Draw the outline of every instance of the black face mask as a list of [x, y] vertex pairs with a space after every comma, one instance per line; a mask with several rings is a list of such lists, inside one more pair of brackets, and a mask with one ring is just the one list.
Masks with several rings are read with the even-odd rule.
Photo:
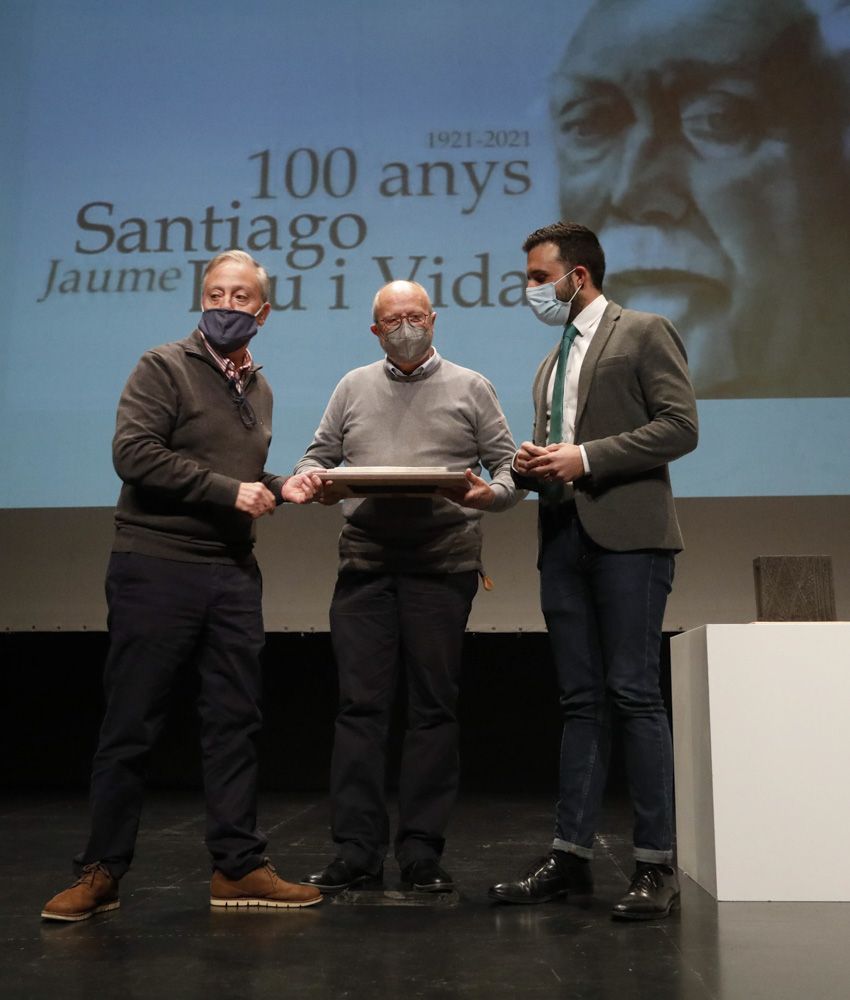
[[214, 349], [221, 355], [228, 355], [242, 348], [255, 336], [259, 328], [255, 318], [262, 312], [262, 308], [254, 314], [228, 309], [214, 309], [204, 310], [198, 326]]

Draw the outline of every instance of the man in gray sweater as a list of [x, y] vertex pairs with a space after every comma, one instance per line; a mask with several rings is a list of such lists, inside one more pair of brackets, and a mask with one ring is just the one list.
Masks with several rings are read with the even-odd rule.
[[298, 907], [320, 902], [321, 893], [280, 879], [265, 856], [266, 840], [256, 823], [257, 741], [261, 725], [259, 655], [264, 642], [260, 574], [253, 554], [254, 520], [284, 501], [309, 502], [320, 483], [314, 475], [280, 478], [263, 471], [271, 436], [272, 394], [246, 346], [269, 315], [269, 280], [265, 270], [243, 251], [227, 251], [210, 262], [204, 274], [201, 321], [188, 338], [147, 351], [131, 374], [119, 401], [112, 460], [123, 483], [115, 516], [116, 532], [106, 581], [110, 649], [104, 672], [106, 710], [91, 778], [91, 830], [87, 846], [75, 860], [78, 881], [45, 904], [42, 918], [74, 922], [119, 907], [118, 883], [132, 862], [141, 811], [147, 758], [165, 720], [169, 690], [177, 668], [191, 658], [202, 680], [199, 707], [207, 814], [206, 841], [212, 860], [211, 905]]
[[[454, 880], [440, 865], [445, 831], [459, 782], [456, 707], [464, 630], [481, 571], [481, 511], [503, 511], [519, 499], [510, 471], [514, 444], [492, 386], [482, 375], [443, 360], [431, 344], [436, 316], [424, 287], [410, 281], [394, 281], [381, 289], [374, 300], [372, 332], [378, 337], [387, 359], [350, 371], [337, 386], [307, 452], [294, 471], [341, 466], [443, 467], [466, 474], [466, 487], [437, 497], [377, 497], [344, 501], [345, 524], [341, 533], [339, 574], [330, 609], [331, 634], [339, 673], [340, 699], [331, 769], [332, 831], [337, 856], [323, 869], [303, 881], [326, 892], [380, 884], [390, 834], [385, 795], [386, 735], [399, 661], [405, 665], [408, 693], [407, 727], [402, 750], [395, 852], [405, 886], [424, 891], [450, 891]], [[490, 472], [490, 484], [478, 476], [482, 465]]]

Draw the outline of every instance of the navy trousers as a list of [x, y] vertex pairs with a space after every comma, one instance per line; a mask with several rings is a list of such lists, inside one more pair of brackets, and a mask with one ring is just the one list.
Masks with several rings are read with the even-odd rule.
[[259, 655], [264, 643], [261, 603], [262, 584], [258, 567], [181, 562], [129, 553], [112, 553], [106, 583], [110, 645], [104, 676], [106, 709], [93, 766], [91, 785], [91, 834], [85, 851], [74, 860], [77, 866], [100, 860], [115, 877], [122, 877], [132, 862], [141, 812], [148, 755], [164, 724], [173, 677], [180, 664], [193, 659], [199, 671], [201, 686], [199, 704], [206, 811], [206, 842], [214, 866], [231, 878], [240, 878], [263, 863], [266, 840], [256, 828], [257, 741], [261, 726], [261, 673]]
[[390, 843], [385, 789], [387, 732], [400, 664], [405, 667], [408, 690], [407, 725], [403, 743], [398, 798], [399, 820], [394, 852], [402, 868], [415, 860], [441, 857], [445, 841], [444, 835], [458, 787], [458, 731], [456, 710], [464, 631], [477, 585], [477, 572], [423, 575], [344, 572], [338, 578], [330, 610], [331, 635], [338, 669], [340, 697], [331, 767], [332, 834], [339, 856], [362, 869], [377, 873]]
[[608, 771], [612, 713], [618, 716], [622, 729], [629, 788], [634, 812], [634, 856], [638, 861], [671, 862], [673, 833], [672, 746], [669, 724], [660, 688], [659, 665], [664, 610], [673, 579], [674, 557], [668, 550], [613, 552], [593, 543], [581, 526], [573, 502], [550, 508], [541, 506], [541, 603], [556, 664], [563, 720], [559, 797], [553, 846], [590, 859]]

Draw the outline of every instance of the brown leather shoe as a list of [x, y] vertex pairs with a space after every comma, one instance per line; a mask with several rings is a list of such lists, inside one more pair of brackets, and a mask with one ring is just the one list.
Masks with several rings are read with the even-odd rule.
[[97, 913], [116, 909], [121, 905], [118, 896], [118, 882], [100, 862], [85, 865], [79, 878], [67, 889], [54, 896], [43, 908], [41, 915], [43, 919], [65, 921], [79, 921], [87, 919]]
[[216, 907], [252, 907], [297, 908], [313, 905], [322, 901], [322, 894], [312, 886], [297, 885], [280, 879], [270, 861], [266, 860], [264, 864], [237, 880], [230, 879], [218, 870], [214, 871], [211, 882], [211, 906]]

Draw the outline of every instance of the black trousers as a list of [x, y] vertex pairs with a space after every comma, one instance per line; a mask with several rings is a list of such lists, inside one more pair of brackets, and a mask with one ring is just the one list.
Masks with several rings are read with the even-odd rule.
[[344, 572], [338, 578], [330, 610], [331, 635], [339, 673], [340, 698], [331, 768], [332, 832], [338, 855], [361, 869], [377, 872], [390, 844], [385, 788], [387, 731], [400, 663], [405, 666], [408, 691], [408, 708], [399, 782], [399, 821], [394, 850], [401, 867], [415, 860], [441, 857], [445, 842], [444, 835], [458, 787], [458, 731], [456, 710], [464, 631], [477, 586], [476, 571], [450, 574], [418, 575]]
[[169, 693], [177, 667], [193, 659], [202, 680], [199, 704], [206, 810], [206, 842], [215, 868], [236, 879], [262, 864], [266, 841], [256, 827], [257, 741], [262, 722], [259, 704], [261, 688], [260, 652], [264, 643], [261, 603], [262, 584], [258, 567], [181, 562], [128, 553], [112, 553], [106, 583], [110, 645], [104, 675], [106, 710], [93, 763], [91, 786], [91, 834], [85, 851], [75, 859], [76, 866], [102, 861], [115, 877], [122, 877], [132, 862], [141, 812], [147, 759], [165, 721]]

